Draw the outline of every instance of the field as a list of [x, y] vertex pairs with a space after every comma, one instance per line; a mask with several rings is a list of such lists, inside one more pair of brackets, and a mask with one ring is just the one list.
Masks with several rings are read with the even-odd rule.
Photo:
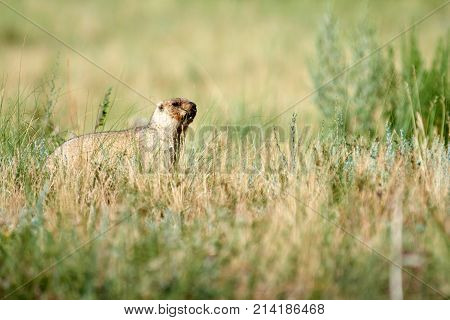
[[[10, 299], [442, 299], [450, 297], [450, 149], [448, 144], [450, 119], [448, 66], [450, 31], [450, 6], [443, 1], [368, 1], [359, 5], [352, 1], [262, 1], [72, 1], [47, 0], [43, 3], [24, 0], [0, 2], [0, 297]], [[187, 136], [181, 159], [174, 170], [159, 167], [147, 172], [138, 166], [125, 170], [80, 168], [76, 173], [61, 170], [51, 177], [44, 164], [49, 154], [66, 139], [85, 133], [129, 128], [148, 120], [158, 100], [182, 95], [198, 103], [198, 114]], [[105, 125], [98, 124], [101, 111], [106, 114]]]

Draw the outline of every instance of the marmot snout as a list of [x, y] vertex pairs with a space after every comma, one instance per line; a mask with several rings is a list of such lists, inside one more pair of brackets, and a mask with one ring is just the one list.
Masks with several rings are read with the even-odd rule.
[[[153, 114], [151, 122], [158, 126], [164, 126], [166, 125], [170, 128], [175, 126], [179, 128], [186, 129], [190, 123], [194, 120], [197, 111], [196, 104], [188, 99], [180, 98], [175, 98], [173, 99], [166, 100], [157, 104], [157, 108]], [[168, 116], [171, 119], [164, 119]]]

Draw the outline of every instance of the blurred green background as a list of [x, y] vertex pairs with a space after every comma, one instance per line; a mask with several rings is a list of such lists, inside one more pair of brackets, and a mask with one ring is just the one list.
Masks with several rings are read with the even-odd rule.
[[[450, 116], [448, 71], [450, 12], [447, 6], [386, 48], [274, 121], [286, 133], [283, 141], [270, 127], [263, 145], [236, 137], [214, 135], [207, 145], [188, 144], [178, 171], [114, 173], [101, 166], [94, 172], [81, 168], [75, 177], [62, 171], [51, 185], [43, 166], [49, 154], [71, 134], [93, 131], [102, 100], [107, 129], [133, 126], [140, 118], [148, 119], [155, 106], [56, 41], [5, 6], [5, 2], [153, 101], [181, 95], [197, 102], [200, 112], [192, 127], [208, 124], [263, 124], [421, 18], [443, 4], [445, 0], [355, 1], [115, 1], [0, 0], [0, 248], [0, 297], [19, 298], [150, 298], [154, 299], [181, 298], [314, 298], [397, 298], [390, 295], [392, 267], [366, 246], [388, 257], [402, 257], [409, 274], [403, 273], [403, 290], [407, 299], [448, 297], [450, 290], [449, 271], [449, 169], [448, 148]], [[399, 253], [391, 252], [392, 212], [403, 212], [403, 242]], [[309, 136], [306, 125], [320, 129]], [[261, 156], [269, 166], [260, 171]]]
[[[324, 13], [331, 10], [336, 16], [343, 35], [351, 38], [361, 21], [370, 21], [376, 29], [380, 43], [387, 40], [441, 4], [440, 0], [360, 1], [208, 1], [204, 0], [186, 1], [178, 0], [156, 1], [76, 0], [60, 1], [4, 0], [9, 4], [59, 38], [75, 48], [143, 94], [155, 101], [176, 96], [188, 97], [198, 103], [201, 121], [194, 123], [233, 123], [237, 121], [249, 123], [262, 123], [314, 89], [308, 71], [308, 65], [315, 55], [315, 40]], [[110, 117], [110, 125], [128, 127], [141, 117], [148, 118], [153, 109], [152, 105], [47, 35], [0, 3], [0, 75], [8, 95], [16, 91], [19, 83], [23, 92], [35, 92], [46, 87], [45, 83], [55, 75], [60, 94], [54, 112], [60, 129], [80, 133], [92, 130], [101, 100], [108, 87], [113, 86], [114, 105]], [[438, 38], [445, 36], [450, 24], [448, 6], [417, 27], [419, 45], [426, 59], [430, 59]], [[318, 112], [313, 106], [313, 100], [309, 99], [292, 110], [301, 113], [300, 121], [315, 123]], [[286, 124], [289, 120], [289, 112], [278, 121]], [[393, 46], [399, 46], [402, 40], [397, 40]]]

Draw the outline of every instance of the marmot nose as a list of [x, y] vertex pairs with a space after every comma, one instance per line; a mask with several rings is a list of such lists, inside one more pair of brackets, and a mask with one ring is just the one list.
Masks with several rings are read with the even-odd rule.
[[190, 108], [189, 113], [189, 118], [193, 119], [195, 116], [197, 111], [196, 104], [194, 102], [190, 102], [189, 105]]

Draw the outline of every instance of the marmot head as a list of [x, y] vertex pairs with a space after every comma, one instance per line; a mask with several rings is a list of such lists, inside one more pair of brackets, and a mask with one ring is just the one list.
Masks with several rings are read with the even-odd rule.
[[151, 120], [151, 123], [161, 128], [174, 129], [180, 129], [184, 131], [193, 120], [195, 118], [197, 110], [195, 103], [187, 99], [181, 98], [175, 98], [173, 99], [165, 100], [158, 103]]

